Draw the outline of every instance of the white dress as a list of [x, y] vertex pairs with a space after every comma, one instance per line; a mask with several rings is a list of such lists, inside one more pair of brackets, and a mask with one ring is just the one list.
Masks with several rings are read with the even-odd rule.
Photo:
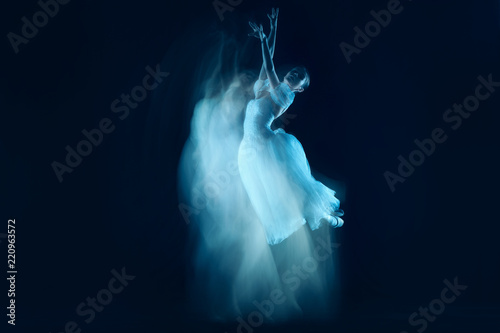
[[[240, 74], [232, 80], [230, 85], [213, 94], [211, 85], [194, 109], [190, 135], [184, 147], [179, 166], [179, 209], [190, 231], [188, 246], [192, 270], [188, 277], [190, 309], [197, 315], [206, 316], [209, 320], [233, 321], [238, 317], [245, 318], [256, 310], [255, 304], [270, 299], [271, 292], [277, 289], [283, 291], [286, 302], [275, 306], [271, 319], [276, 322], [300, 316], [312, 318], [334, 311], [339, 288], [337, 251], [325, 252], [321, 244], [335, 244], [336, 235], [327, 228], [319, 228], [321, 217], [338, 210], [338, 201], [334, 196], [334, 192], [315, 180], [311, 175], [302, 147], [296, 139], [282, 130], [272, 132], [269, 126], [274, 119], [273, 112], [279, 102], [285, 109], [293, 100], [293, 94], [286, 84], [269, 93], [268, 82], [258, 81], [256, 85]], [[309, 270], [307, 280], [300, 280], [300, 288], [294, 288], [298, 278], [290, 275], [293, 266], [317, 257], [318, 252], [321, 257], [314, 272]], [[256, 92], [266, 96], [252, 101]], [[314, 231], [302, 227], [306, 220]]]
[[339, 201], [335, 196], [334, 191], [315, 179], [312, 175], [303, 147], [295, 137], [281, 129], [273, 131], [271, 125], [277, 113], [282, 109], [281, 113], [291, 105], [294, 99], [294, 94], [286, 83], [282, 82], [274, 89], [270, 88], [269, 81], [257, 80], [254, 86], [254, 93], [261, 98], [251, 100], [247, 105], [244, 123], [244, 133], [238, 154], [238, 164], [241, 178], [252, 205], [265, 231], [267, 242], [273, 245], [281, 242], [307, 223], [312, 230], [318, 229], [322, 223], [327, 222], [336, 227], [342, 226], [343, 222], [340, 218], [343, 214], [339, 207]]

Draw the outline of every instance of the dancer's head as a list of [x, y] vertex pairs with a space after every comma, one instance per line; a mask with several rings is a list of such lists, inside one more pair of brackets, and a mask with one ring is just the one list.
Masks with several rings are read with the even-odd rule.
[[284, 80], [285, 83], [288, 84], [292, 91], [297, 92], [301, 92], [305, 90], [309, 86], [310, 82], [310, 78], [308, 73], [305, 67], [300, 66], [294, 68], [285, 75]]

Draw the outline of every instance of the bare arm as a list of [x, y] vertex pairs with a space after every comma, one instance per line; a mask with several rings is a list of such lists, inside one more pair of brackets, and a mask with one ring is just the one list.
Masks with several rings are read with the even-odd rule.
[[269, 80], [270, 88], [275, 89], [280, 83], [275, 71], [274, 64], [270, 52], [268, 44], [267, 38], [263, 32], [262, 26], [260, 26], [259, 35], [261, 42], [263, 62], [263, 67], [267, 76]]
[[[267, 43], [268, 43], [269, 50], [271, 57], [271, 59], [273, 59], [275, 48], [276, 41], [277, 23], [279, 11], [279, 8], [275, 10], [273, 7], [272, 12], [272, 14], [268, 14], [268, 16], [270, 20], [270, 26], [271, 28], [269, 36]], [[259, 78], [260, 80], [264, 80], [267, 78], [267, 74], [263, 64], [260, 73]]]
[[[279, 9], [273, 9], [271, 14], [267, 14], [270, 21], [270, 26], [271, 28], [269, 36], [267, 39], [267, 46], [268, 46], [271, 58], [272, 59], [274, 55], [276, 38], [277, 27], [277, 23], [279, 11]], [[253, 30], [249, 35], [260, 39], [259, 32], [260, 29], [255, 23], [249, 22], [250, 25]], [[264, 80], [267, 78], [267, 74], [264, 65], [262, 65], [259, 77], [259, 80]]]
[[[275, 45], [275, 37], [273, 39], [273, 35], [275, 36], [275, 30], [274, 32], [272, 28], [270, 34], [269, 38], [265, 39], [267, 40], [267, 44], [269, 51], [271, 59], [273, 58]], [[260, 80], [264, 80], [267, 78], [267, 74], [263, 62], [263, 65], [262, 65], [259, 77]]]

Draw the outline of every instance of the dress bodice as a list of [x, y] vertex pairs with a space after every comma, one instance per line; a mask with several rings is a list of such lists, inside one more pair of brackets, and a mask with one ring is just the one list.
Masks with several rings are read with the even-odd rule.
[[256, 98], [249, 102], [246, 111], [244, 126], [244, 132], [246, 136], [251, 135], [262, 135], [266, 136], [272, 134], [271, 125], [277, 114], [285, 111], [292, 103], [294, 98], [294, 94], [286, 83], [282, 82], [274, 89], [270, 87], [268, 78], [265, 80], [257, 80], [254, 86], [254, 91]]

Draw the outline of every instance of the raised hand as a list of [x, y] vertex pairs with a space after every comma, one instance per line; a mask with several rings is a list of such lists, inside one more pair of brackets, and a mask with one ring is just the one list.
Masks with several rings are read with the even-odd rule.
[[272, 13], [267, 15], [270, 20], [271, 29], [272, 28], [277, 26], [278, 15], [279, 13], [279, 8], [275, 9], [276, 8], [272, 8]]
[[266, 37], [266, 35], [264, 34], [262, 25], [258, 26], [254, 23], [253, 22], [249, 22], [250, 27], [253, 29], [253, 32], [247, 35], [252, 36], [258, 38], [263, 41]]
[[249, 24], [253, 31], [252, 32], [248, 34], [248, 36], [252, 36], [257, 38], [261, 38], [259, 36], [259, 30], [258, 26], [254, 23], [253, 22], [249, 22]]

